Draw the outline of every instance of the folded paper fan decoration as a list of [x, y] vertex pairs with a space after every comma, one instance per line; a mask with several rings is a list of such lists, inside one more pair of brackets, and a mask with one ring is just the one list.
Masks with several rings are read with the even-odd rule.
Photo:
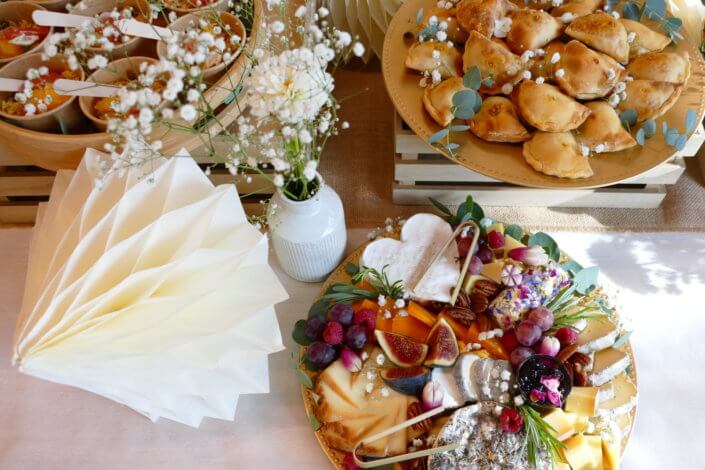
[[146, 175], [145, 168], [129, 168], [124, 175], [112, 170], [99, 180], [99, 167], [107, 164], [106, 155], [88, 149], [77, 171], [59, 171], [47, 205], [40, 210], [31, 243], [25, 292], [15, 334], [13, 362], [26, 374], [91, 391], [133, 408], [153, 420], [163, 417], [197, 427], [204, 417], [233, 420], [239, 394], [268, 393], [268, 355], [284, 349], [273, 305], [288, 297], [268, 263], [268, 239], [248, 223], [234, 185], [214, 186], [189, 156], [155, 160]]
[[359, 39], [366, 46], [367, 52], [364, 59], [369, 59], [370, 52], [374, 52], [381, 59], [385, 32], [392, 17], [402, 2], [401, 0], [325, 0], [323, 3], [330, 9], [333, 24], [338, 29], [350, 32], [353, 36], [357, 35]]

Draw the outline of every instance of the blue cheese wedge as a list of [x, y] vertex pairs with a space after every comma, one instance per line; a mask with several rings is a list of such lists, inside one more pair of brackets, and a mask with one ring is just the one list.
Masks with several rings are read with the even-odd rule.
[[608, 320], [604, 318], [591, 318], [579, 335], [576, 343], [578, 347], [577, 351], [581, 353], [586, 354], [602, 350], [611, 346], [617, 338], [618, 334], [618, 330], [616, 326]]
[[598, 413], [602, 418], [606, 418], [611, 420], [617, 417], [628, 413], [636, 406], [637, 400], [637, 388], [626, 374], [622, 373], [612, 381], [615, 393], [613, 398], [599, 405], [598, 409]]
[[[607, 383], [626, 370], [630, 363], [629, 356], [624, 352], [618, 349], [612, 348], [608, 348], [597, 352], [594, 356], [593, 367], [588, 378], [591, 385], [598, 387]], [[615, 388], [615, 394], [618, 392]]]

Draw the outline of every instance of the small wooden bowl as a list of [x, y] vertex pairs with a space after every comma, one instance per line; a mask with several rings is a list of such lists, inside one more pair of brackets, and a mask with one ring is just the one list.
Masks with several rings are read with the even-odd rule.
[[[37, 131], [50, 132], [62, 131], [62, 122], [65, 130], [70, 130], [75, 128], [83, 121], [76, 97], [72, 96], [69, 100], [52, 110], [34, 116], [18, 116], [9, 114], [0, 110], [1, 117], [20, 127]], [[70, 70], [65, 58], [57, 56], [45, 61], [40, 53], [35, 53], [15, 60], [4, 66], [0, 71], [0, 77], [24, 80], [29, 69], [36, 68], [45, 65], [51, 70]], [[10, 92], [0, 92], [0, 100], [6, 99], [15, 94]], [[79, 70], [81, 81], [85, 76], [83, 71]]]
[[[8, 1], [0, 3], [0, 19], [16, 22], [23, 20], [33, 23], [32, 15], [35, 10], [47, 10], [38, 4], [19, 1]], [[16, 56], [4, 59], [0, 59], [0, 67], [4, 64], [36, 52], [46, 43], [50, 35], [54, 32], [54, 28], [50, 27], [47, 36], [30, 50]]]
[[[133, 80], [140, 73], [139, 69], [141, 64], [146, 62], [152, 64], [157, 63], [157, 60], [149, 57], [127, 57], [109, 63], [105, 68], [98, 70], [88, 77], [88, 81], [100, 84], [110, 84], [120, 80]], [[79, 106], [84, 115], [92, 121], [99, 130], [104, 131], [107, 129], [108, 121], [99, 117], [96, 112], [95, 105], [100, 98], [83, 96], [79, 97]]]
[[228, 4], [228, 0], [216, 0], [203, 6], [199, 7], [186, 8], [170, 6], [174, 4], [173, 0], [165, 0], [163, 2], [170, 11], [174, 11], [178, 16], [186, 15], [192, 13], [206, 11], [212, 9], [218, 11], [226, 11]]
[[[231, 26], [231, 33], [236, 34], [241, 37], [240, 47], [233, 54], [232, 58], [226, 63], [222, 61], [218, 65], [204, 69], [202, 72], [202, 79], [207, 82], [221, 73], [227, 66], [235, 61], [245, 46], [246, 42], [246, 31], [244, 26], [240, 20], [234, 15], [227, 12], [219, 12], [220, 19], [225, 24]], [[170, 25], [170, 29], [177, 31], [183, 31], [187, 29], [189, 25], [194, 24], [202, 18], [206, 18], [213, 13], [210, 11], [189, 14], [178, 19]], [[157, 45], [157, 54], [160, 59], [167, 59], [167, 44], [163, 41], [159, 41]]]
[[54, 11], [66, 12], [66, 6], [71, 0], [30, 0], [26, 3], [32, 3], [37, 4], [41, 6], [46, 9]]

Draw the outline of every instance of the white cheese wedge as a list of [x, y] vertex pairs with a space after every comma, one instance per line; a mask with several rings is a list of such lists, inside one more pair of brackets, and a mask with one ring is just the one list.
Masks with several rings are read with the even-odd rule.
[[598, 389], [597, 400], [598, 404], [614, 398], [614, 389], [611, 381], [597, 388]]
[[525, 245], [519, 241], [508, 235], [505, 235], [504, 256], [506, 257], [508, 256], [508, 252], [515, 248], [525, 247], [527, 245]]
[[603, 436], [602, 441], [603, 470], [619, 470], [621, 447], [620, 439], [607, 439]]
[[466, 353], [460, 356], [453, 368], [453, 371], [456, 382], [466, 402], [473, 402], [478, 401], [478, 394], [474, 387], [472, 379], [473, 373], [473, 364], [482, 358], [476, 354]]
[[600, 436], [594, 436], [579, 434], [564, 442], [565, 446], [564, 455], [572, 470], [603, 470], [602, 440]]
[[607, 348], [596, 353], [593, 362], [594, 366], [588, 378], [591, 385], [598, 387], [607, 383], [624, 371], [629, 366], [630, 362], [629, 356], [622, 351], [614, 348]]
[[636, 405], [638, 396], [636, 387], [626, 374], [622, 373], [612, 381], [615, 393], [613, 398], [599, 405], [598, 412], [600, 416], [611, 420], [619, 416], [629, 413]]
[[616, 417], [614, 421], [620, 430], [623, 435], [626, 435], [631, 430], [632, 422], [632, 418], [630, 413], [626, 413]]
[[440, 386], [443, 393], [443, 397], [442, 406], [445, 408], [457, 408], [463, 406], [465, 403], [465, 398], [456, 380], [454, 373], [453, 368], [438, 367], [433, 369], [432, 374], [432, 381]]
[[576, 343], [578, 347], [577, 351], [581, 353], [587, 354], [610, 347], [615, 341], [618, 335], [618, 331], [615, 325], [605, 318], [592, 318], [587, 321], [585, 329], [579, 335]]
[[560, 441], [564, 441], [570, 438], [576, 433], [575, 426], [575, 420], [574, 416], [568, 414], [559, 408], [555, 408], [544, 416], [544, 420], [556, 431], [551, 433]]
[[481, 275], [499, 284], [502, 284], [501, 274], [505, 264], [503, 260], [499, 260], [484, 265]]
[[480, 280], [490, 280], [486, 277], [481, 275], [469, 275], [471, 276], [467, 276], [465, 282], [464, 287], [465, 291], [469, 293], [472, 289], [477, 281]]
[[598, 403], [597, 398], [599, 390], [597, 387], [573, 387], [565, 403], [565, 411], [578, 414], [582, 416], [591, 417], [596, 416]]

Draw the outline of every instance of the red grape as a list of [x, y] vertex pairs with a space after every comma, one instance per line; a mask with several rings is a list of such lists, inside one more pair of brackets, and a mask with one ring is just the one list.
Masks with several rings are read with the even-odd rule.
[[493, 258], [493, 254], [491, 250], [488, 246], [484, 245], [478, 249], [477, 254], [476, 256], [485, 264], [492, 262]]
[[561, 347], [565, 347], [572, 344], [576, 342], [578, 338], [578, 332], [574, 329], [570, 327], [563, 327], [558, 329], [555, 336], [560, 341]]
[[473, 256], [471, 259], [469, 267], [469, 271], [471, 275], [476, 275], [481, 273], [484, 267], [483, 262], [477, 256]]
[[456, 241], [459, 255], [460, 258], [465, 258], [468, 254], [473, 238], [471, 234], [467, 234], [464, 238], [460, 236], [456, 237]]
[[516, 368], [525, 360], [529, 357], [535, 354], [533, 350], [529, 348], [525, 347], [518, 347], [511, 352], [510, 357], [510, 361], [512, 365]]
[[334, 321], [339, 323], [344, 326], [350, 325], [352, 322], [354, 314], [352, 307], [348, 304], [342, 303], [338, 303], [333, 306], [330, 310], [328, 314], [330, 321]]
[[520, 322], [516, 328], [516, 334], [518, 342], [524, 346], [528, 347], [532, 346], [541, 338], [542, 332], [541, 328], [535, 323], [529, 320], [525, 320]]
[[324, 329], [325, 329], [327, 322], [324, 316], [316, 315], [311, 317], [306, 321], [305, 328], [305, 335], [311, 340], [315, 341], [320, 339]]
[[353, 349], [357, 349], [358, 350], [364, 347], [367, 342], [367, 331], [364, 325], [351, 325], [348, 329], [345, 335], [345, 341], [346, 345]]
[[324, 367], [331, 363], [335, 358], [335, 348], [332, 346], [323, 342], [313, 342], [307, 349], [307, 357], [310, 362], [316, 366], [320, 367]]
[[545, 307], [541, 306], [533, 309], [528, 312], [527, 319], [533, 322], [541, 328], [541, 330], [545, 332], [551, 328], [554, 322], [554, 317], [552, 312]]

